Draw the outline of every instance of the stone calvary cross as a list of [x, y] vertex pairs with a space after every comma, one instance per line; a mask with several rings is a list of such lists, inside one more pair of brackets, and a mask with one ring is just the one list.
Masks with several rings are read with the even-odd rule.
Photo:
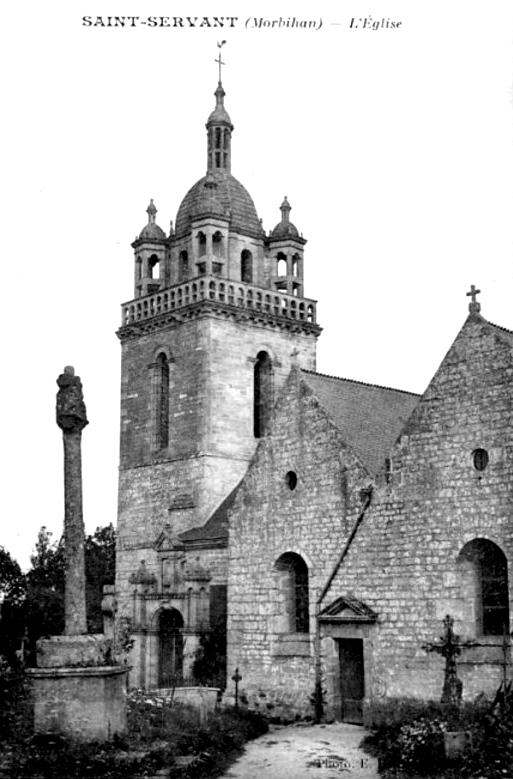
[[65, 635], [79, 635], [87, 633], [85, 589], [84, 529], [82, 501], [81, 435], [83, 429], [88, 423], [81, 382], [72, 366], [66, 366], [63, 373], [57, 379], [58, 391], [56, 401], [56, 420], [63, 433], [64, 457], [64, 481], [65, 503], [64, 532], [65, 569]]
[[[71, 366], [67, 366], [57, 379], [56, 422], [62, 432], [64, 448], [64, 503], [65, 607], [65, 626], [64, 635], [39, 638], [36, 644], [36, 667], [26, 670], [32, 684], [34, 733], [58, 733], [86, 743], [108, 741], [125, 733], [127, 725], [126, 696], [128, 664], [118, 661], [114, 638], [100, 634], [87, 635], [85, 583], [84, 526], [82, 504], [81, 443], [82, 430], [88, 423], [81, 381]], [[114, 593], [110, 592], [110, 606], [113, 610]]]

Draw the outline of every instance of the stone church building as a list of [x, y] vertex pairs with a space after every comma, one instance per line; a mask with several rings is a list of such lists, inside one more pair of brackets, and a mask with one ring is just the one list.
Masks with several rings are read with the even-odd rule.
[[316, 341], [320, 333], [314, 301], [305, 297], [303, 273], [306, 240], [290, 220], [290, 205], [285, 197], [276, 227], [266, 234], [249, 193], [231, 173], [233, 125], [224, 104], [225, 93], [219, 81], [214, 110], [207, 119], [207, 173], [185, 194], [168, 236], [158, 225], [153, 201], [147, 209], [148, 221], [134, 242], [134, 299], [122, 306], [121, 426], [116, 594], [119, 617], [129, 617], [133, 633], [131, 685], [150, 688], [168, 687], [190, 676], [200, 639], [221, 625], [227, 625], [227, 698], [233, 694], [235, 668], [240, 673], [239, 694], [251, 706], [285, 718], [312, 716], [315, 690], [322, 690], [325, 713], [337, 718], [360, 722], [365, 704], [385, 696], [441, 697], [444, 659], [422, 647], [442, 634], [444, 616], [451, 615], [463, 645], [457, 664], [465, 697], [494, 692], [509, 669], [509, 605], [511, 596], [507, 565], [513, 553], [513, 333], [484, 320], [473, 291], [468, 318], [423, 396], [316, 373]]

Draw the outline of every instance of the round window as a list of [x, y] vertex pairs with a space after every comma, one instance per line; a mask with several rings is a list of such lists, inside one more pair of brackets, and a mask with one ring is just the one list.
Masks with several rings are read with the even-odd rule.
[[489, 459], [488, 453], [485, 449], [479, 448], [473, 452], [473, 462], [474, 466], [477, 471], [484, 471], [488, 465]]
[[290, 471], [286, 473], [285, 479], [286, 483], [290, 490], [294, 490], [296, 488], [297, 484], [297, 475], [294, 471]]

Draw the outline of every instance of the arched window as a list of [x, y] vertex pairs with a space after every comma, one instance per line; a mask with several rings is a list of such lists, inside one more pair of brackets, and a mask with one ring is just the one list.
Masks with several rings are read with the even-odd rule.
[[155, 369], [155, 431], [156, 447], [159, 449], [168, 448], [169, 442], [169, 362], [166, 354], [160, 353], [157, 358]]
[[477, 538], [466, 544], [459, 554], [458, 561], [462, 590], [465, 596], [472, 598], [475, 629], [475, 634], [485, 636], [497, 636], [509, 631], [509, 609], [507, 563], [506, 557], [500, 548], [493, 542], [482, 538]]
[[241, 254], [241, 281], [245, 283], [253, 283], [253, 278], [252, 255], [251, 251], [244, 249]]
[[177, 609], [167, 609], [161, 610], [158, 621], [159, 661], [159, 688], [170, 688], [181, 682], [183, 674], [183, 617]]
[[260, 438], [264, 433], [268, 424], [272, 406], [272, 363], [269, 355], [265, 350], [258, 353], [256, 362], [254, 368], [254, 434], [255, 438]]
[[226, 168], [228, 167], [228, 161], [229, 143], [230, 137], [229, 132], [226, 128], [224, 131], [224, 140], [223, 147], [224, 145], [223, 160], [223, 167]]
[[205, 256], [206, 252], [206, 235], [202, 232], [201, 231], [197, 234], [198, 252], [198, 256], [200, 257]]
[[281, 555], [274, 566], [281, 575], [282, 602], [286, 615], [289, 632], [298, 633], [309, 633], [309, 600], [308, 567], [301, 556], [292, 552], [288, 552]]
[[154, 278], [154, 269], [159, 263], [159, 258], [154, 253], [148, 260], [148, 278]]
[[287, 260], [286, 255], [282, 252], [277, 253], [277, 276], [287, 276]]
[[300, 255], [297, 253], [293, 255], [292, 262], [292, 273], [295, 277], [299, 276], [300, 260]]
[[218, 168], [222, 167], [221, 161], [222, 159], [221, 151], [222, 145], [222, 130], [218, 126], [215, 130], [215, 167]]
[[188, 254], [186, 250], [180, 251], [179, 260], [179, 281], [183, 281], [187, 279], [189, 274], [189, 269]]
[[212, 237], [212, 249], [214, 257], [223, 257], [223, 237], [221, 231], [216, 231]]

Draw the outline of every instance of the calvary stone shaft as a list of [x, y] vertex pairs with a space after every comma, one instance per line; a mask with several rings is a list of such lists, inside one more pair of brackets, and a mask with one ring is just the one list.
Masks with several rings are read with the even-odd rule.
[[65, 563], [65, 635], [77, 635], [87, 633], [85, 587], [84, 530], [82, 502], [81, 435], [83, 429], [88, 423], [80, 378], [76, 376], [73, 367], [67, 366], [57, 380], [59, 389], [56, 401], [56, 422], [63, 432], [65, 500], [64, 537]]

